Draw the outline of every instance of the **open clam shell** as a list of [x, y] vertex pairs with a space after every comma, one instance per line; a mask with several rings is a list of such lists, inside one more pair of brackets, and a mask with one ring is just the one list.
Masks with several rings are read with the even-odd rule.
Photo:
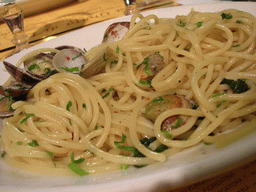
[[60, 72], [67, 72], [76, 73], [80, 73], [80, 72], [82, 68], [86, 63], [86, 59], [84, 56], [83, 52], [79, 51], [81, 50], [73, 49], [63, 49], [56, 53], [56, 54], [53, 59], [53, 65], [56, 70]]
[[5, 67], [8, 72], [16, 81], [31, 85], [34, 85], [46, 78], [44, 78], [42, 76], [34, 74], [21, 68], [16, 67], [16, 66], [11, 64], [11, 63], [4, 61], [3, 62], [3, 63]]
[[69, 72], [79, 74], [86, 78], [94, 75], [98, 73], [103, 69], [106, 64], [106, 60], [108, 56], [109, 47], [107, 47], [102, 50], [92, 58], [88, 61], [85, 53], [78, 49], [63, 49], [61, 50], [57, 53], [56, 54], [53, 59], [53, 65], [56, 70], [60, 72]]
[[15, 81], [10, 81], [12, 82], [8, 85], [4, 85], [0, 86], [0, 94], [8, 97], [10, 96], [15, 97], [19, 97], [28, 93], [32, 87], [33, 86], [25, 84]]
[[40, 53], [32, 57], [25, 60], [24, 63], [24, 67], [25, 71], [27, 71], [34, 74], [34, 75], [38, 75], [41, 79], [45, 79], [50, 73], [50, 72], [54, 70], [54, 68], [52, 64], [52, 59], [53, 61], [54, 54], [53, 54]]
[[109, 52], [110, 48], [108, 47], [107, 47], [102, 50], [94, 57], [87, 62], [86, 65], [84, 65], [81, 71], [81, 75], [86, 78], [90, 77], [99, 73], [105, 66], [107, 62], [106, 63], [108, 56], [109, 58]]
[[13, 115], [14, 112], [12, 108], [11, 109], [11, 104], [15, 102], [16, 101], [13, 101], [11, 97], [4, 97], [0, 98], [0, 117], [3, 118], [9, 117]]
[[110, 25], [106, 30], [104, 34], [103, 40], [102, 42], [108, 43], [112, 43], [122, 39], [125, 35], [129, 29], [130, 27], [130, 22], [126, 21], [128, 22], [117, 22]]

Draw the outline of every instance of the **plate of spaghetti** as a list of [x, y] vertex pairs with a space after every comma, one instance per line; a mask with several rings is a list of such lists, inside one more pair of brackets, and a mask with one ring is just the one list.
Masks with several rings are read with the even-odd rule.
[[[0, 189], [4, 191], [28, 190], [69, 191], [152, 191], [169, 190], [191, 182], [200, 181], [230, 168], [255, 156], [256, 146], [256, 47], [256, 8], [255, 3], [220, 2], [215, 3], [187, 6], [164, 8], [111, 20], [74, 31], [47, 42], [37, 45], [4, 60], [19, 66], [33, 55], [43, 52], [53, 54], [53, 63], [58, 66], [64, 63], [63, 59], [56, 59], [61, 51], [57, 47], [63, 45], [73, 46], [83, 50], [76, 57], [63, 56], [69, 62], [83, 56], [91, 63], [104, 63], [103, 68], [87, 76], [89, 69], [85, 63], [80, 67], [57, 67], [56, 71], [31, 87], [26, 95], [25, 99], [18, 100], [10, 106], [14, 115], [1, 120], [1, 165]], [[122, 38], [117, 39], [105, 30], [114, 23], [121, 23]], [[2, 70], [1, 84], [6, 85], [11, 79], [6, 71]], [[32, 70], [42, 67], [34, 64]]]

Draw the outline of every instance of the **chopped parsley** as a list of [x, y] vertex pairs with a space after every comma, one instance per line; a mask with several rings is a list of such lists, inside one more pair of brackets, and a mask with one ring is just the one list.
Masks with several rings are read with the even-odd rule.
[[117, 59], [113, 61], [112, 60], [111, 64], [115, 64], [114, 65], [118, 63], [118, 60]]
[[2, 159], [6, 154], [6, 151], [3, 151], [1, 155]]
[[203, 22], [201, 21], [202, 22], [197, 22], [196, 24], [198, 28], [201, 27]]
[[130, 151], [135, 152], [135, 150], [138, 150], [136, 148], [128, 146], [125, 146], [119, 145], [125, 143], [126, 137], [123, 133], [122, 135], [122, 138], [120, 142], [114, 141], [114, 143], [117, 147], [117, 148], [125, 150], [129, 150]]
[[151, 87], [151, 80], [147, 80], [145, 81], [140, 81], [138, 82], [142, 85], [150, 85]]
[[205, 145], [211, 145], [213, 143], [210, 143], [204, 142]]
[[66, 106], [66, 110], [70, 112], [70, 107], [72, 106], [72, 102], [70, 100]]
[[198, 107], [198, 105], [193, 103], [191, 105], [192, 110], [193, 109], [197, 109]]
[[22, 145], [24, 143], [22, 142], [17, 142], [16, 144], [18, 145]]
[[129, 166], [128, 164], [121, 164], [121, 170], [126, 170], [130, 167]]
[[115, 92], [113, 88], [109, 88], [108, 92], [104, 95], [102, 97], [103, 99], [110, 96], [113, 96]]
[[57, 68], [62, 69], [68, 72], [72, 72], [70, 73], [75, 72], [79, 72], [79, 68], [77, 67], [67, 68], [69, 67], [59, 67]]
[[72, 151], [71, 158], [71, 162], [68, 166], [70, 169], [71, 170], [77, 174], [81, 176], [89, 175], [89, 173], [80, 168], [77, 164], [81, 164], [85, 159], [83, 158], [77, 159], [79, 160], [74, 160], [74, 154]]
[[12, 101], [12, 96], [8, 97], [7, 107], [9, 111], [12, 111], [11, 105]]
[[76, 56], [71, 59], [74, 60], [82, 55], [82, 53], [81, 53]]
[[55, 164], [53, 153], [49, 151], [46, 151], [46, 152], [50, 157], [54, 165], [55, 168], [56, 166], [56, 162]]
[[232, 19], [233, 17], [231, 13], [225, 14], [227, 13], [223, 13], [221, 14], [222, 20], [225, 19]]
[[169, 133], [169, 132], [165, 130], [161, 130], [162, 133], [167, 137], [171, 139], [173, 139], [173, 135]]
[[144, 64], [145, 66], [145, 68], [143, 69], [149, 77], [151, 74], [150, 70], [149, 69], [149, 63], [148, 63], [150, 59], [150, 56], [146, 57], [142, 62], [142, 63], [137, 66], [137, 71], [141, 66], [142, 65]]
[[236, 23], [240, 23], [239, 24], [243, 22], [241, 20], [237, 20]]
[[28, 69], [30, 71], [41, 68], [38, 66], [40, 65], [34, 64], [33, 64], [29, 66]]
[[12, 90], [10, 89], [9, 89], [5, 89], [4, 91], [10, 94], [16, 93]]
[[163, 97], [159, 97], [154, 99], [153, 98], [153, 103], [159, 102], [160, 101], [164, 101]]
[[216, 94], [211, 97], [213, 98], [219, 97], [226, 94], [225, 92], [224, 92], [222, 93]]
[[[133, 157], [145, 157], [142, 153], [135, 148], [136, 147], [126, 146], [121, 145], [119, 144], [124, 144], [126, 139], [126, 136], [123, 134], [122, 133], [122, 138], [120, 142], [114, 141], [114, 143], [117, 147], [117, 148], [130, 151], [134, 153]], [[141, 144], [142, 144], [147, 148], [148, 148], [150, 144], [154, 142], [156, 139], [156, 137], [151, 137], [153, 138], [142, 138], [144, 139], [140, 140]], [[168, 147], [164, 145], [160, 145], [160, 147], [159, 145], [155, 151], [156, 152], [160, 153], [161, 152], [162, 152], [168, 148]], [[146, 166], [144, 165], [134, 165], [134, 167], [139, 168]]]
[[180, 20], [178, 20], [178, 24], [177, 25], [181, 27], [185, 27], [186, 23], [187, 22], [183, 22]]
[[172, 128], [176, 128], [180, 126], [182, 124], [182, 120], [180, 116], [179, 116], [177, 120], [177, 122], [175, 126], [172, 126]]
[[144, 146], [148, 148], [150, 144], [154, 142], [156, 139], [156, 137], [151, 137], [153, 138], [144, 138], [139, 141], [144, 145]]
[[245, 80], [239, 79], [237, 81], [230, 79], [228, 79], [224, 78], [221, 83], [221, 84], [225, 84], [229, 85], [229, 86], [233, 91], [237, 93], [241, 93], [245, 92], [249, 89], [247, 84], [246, 84]]
[[106, 59], [106, 56], [104, 52], [103, 59], [104, 61], [108, 61]]
[[120, 49], [118, 45], [116, 48], [116, 53], [119, 54]]
[[86, 108], [86, 104], [84, 103], [83, 102], [82, 106], [85, 110]]
[[46, 74], [46, 77], [48, 77], [54, 74], [58, 73], [58, 71], [54, 69], [54, 70], [51, 71], [50, 68], [45, 68], [45, 70], [44, 70]]
[[162, 144], [163, 145], [159, 145], [155, 150], [155, 152], [160, 153], [166, 150], [167, 149], [169, 148], [167, 146]]
[[29, 89], [27, 87], [23, 87], [22, 84], [15, 84], [14, 86], [18, 88], [18, 90], [24, 90]]
[[36, 116], [32, 113], [27, 113], [23, 112], [23, 113], [26, 117], [22, 120], [20, 121], [20, 125], [21, 124], [27, 121], [28, 118], [31, 117]]
[[226, 103], [228, 101], [226, 100], [222, 100], [220, 104], [219, 104], [215, 107], [219, 108], [222, 104], [222, 103]]
[[29, 143], [27, 143], [29, 146], [34, 147], [39, 146], [38, 142], [36, 141], [38, 140], [33, 140]]
[[107, 41], [108, 37], [108, 33], [106, 33], [103, 38], [104, 39], [106, 39]]

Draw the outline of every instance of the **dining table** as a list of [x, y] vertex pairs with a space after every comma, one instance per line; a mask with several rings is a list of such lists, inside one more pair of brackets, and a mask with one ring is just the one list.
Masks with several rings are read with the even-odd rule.
[[[43, 8], [37, 7], [37, 11], [31, 11], [32, 7], [29, 9], [24, 1], [20, 4], [17, 4], [24, 10], [24, 26], [25, 32], [29, 39], [29, 46], [33, 46], [52, 39], [75, 30], [108, 20], [125, 16], [125, 10], [126, 8], [124, 0], [71, 0], [56, 6], [50, 4], [48, 8]], [[185, 183], [175, 189], [170, 189], [169, 192], [248, 192], [256, 191], [256, 157], [255, 157], [221, 171], [219, 171], [212, 175], [206, 178], [201, 178], [193, 183]], [[12, 42], [13, 36], [10, 30], [4, 21], [1, 18], [0, 23], [0, 61], [11, 55], [15, 47]], [[182, 0], [172, 0], [167, 2], [140, 8], [140, 12], [163, 7], [181, 6], [205, 2], [215, 2], [217, 1], [203, 0], [188, 0], [190, 1]]]

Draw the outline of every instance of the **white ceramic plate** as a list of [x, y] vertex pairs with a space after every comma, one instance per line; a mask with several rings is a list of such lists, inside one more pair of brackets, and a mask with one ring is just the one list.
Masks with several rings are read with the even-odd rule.
[[[171, 157], [165, 163], [158, 163], [139, 169], [129, 169], [125, 172], [119, 171], [101, 175], [71, 178], [63, 178], [49, 177], [34, 175], [8, 167], [1, 158], [0, 165], [0, 191], [63, 191], [61, 192], [76, 191], [161, 191], [174, 188], [188, 183], [202, 180], [221, 172], [226, 171], [234, 166], [255, 158], [256, 152], [256, 132], [224, 148], [217, 149], [212, 145], [208, 146], [201, 144]], [[26, 53], [34, 49], [41, 47], [52, 47], [67, 44], [89, 49], [93, 46], [98, 44], [102, 41], [103, 34], [108, 25], [116, 21], [130, 20], [130, 16], [128, 16], [87, 27], [59, 37], [55, 39], [38, 45], [11, 57], [6, 60], [12, 63], [16, 63], [19, 58]], [[161, 17], [174, 17], [178, 14], [188, 14], [192, 8], [200, 12], [211, 11], [219, 11], [224, 9], [233, 8], [249, 12], [256, 15], [256, 3], [247, 3], [222, 2], [215, 3], [187, 6], [174, 7], [155, 10], [143, 13], [144, 15], [155, 14]], [[8, 75], [3, 69], [3, 66], [0, 62], [0, 85], [4, 82]]]

